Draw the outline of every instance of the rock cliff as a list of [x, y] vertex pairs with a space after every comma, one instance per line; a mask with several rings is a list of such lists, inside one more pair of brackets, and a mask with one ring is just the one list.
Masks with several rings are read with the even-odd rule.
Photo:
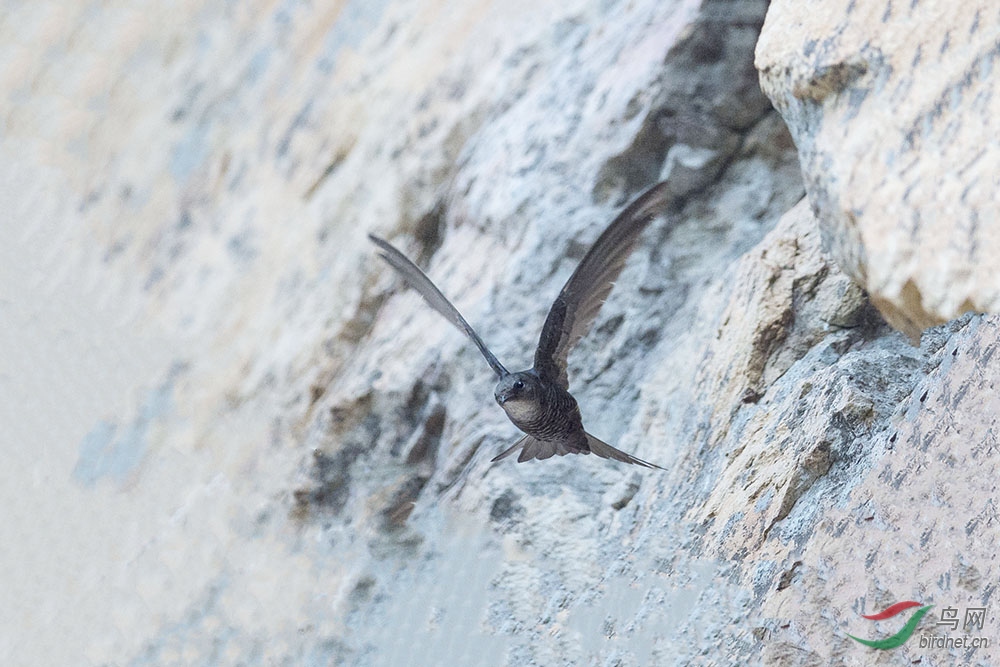
[[[652, 665], [997, 664], [1000, 623], [992, 596], [999, 576], [997, 336], [1000, 301], [996, 66], [1000, 57], [1000, 15], [990, 3], [669, 1], [219, 3], [194, 1], [150, 6], [22, 4], [0, 22], [2, 261], [4, 454], [3, 584], [11, 605], [0, 619], [3, 664], [184, 665]], [[647, 230], [590, 333], [570, 355], [570, 382], [589, 432], [666, 470], [638, 469], [591, 457], [489, 464], [518, 434], [492, 400], [493, 376], [475, 348], [378, 262], [366, 233], [385, 235], [422, 266], [510, 369], [528, 368], [547, 308], [591, 242], [628, 201], [663, 178], [692, 196]], [[906, 615], [876, 622], [863, 619], [903, 599], [935, 605], [902, 647], [879, 652], [849, 638], [883, 639], [903, 627]], [[930, 640], [980, 637], [988, 647], [938, 647]], [[981, 629], [964, 623], [969, 609], [985, 609]], [[959, 610], [957, 628], [939, 624], [944, 609]]]

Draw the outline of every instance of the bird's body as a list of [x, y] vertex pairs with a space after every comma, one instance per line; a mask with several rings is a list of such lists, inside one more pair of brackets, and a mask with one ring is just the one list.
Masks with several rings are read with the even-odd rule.
[[556, 455], [593, 453], [601, 457], [653, 468], [659, 467], [614, 448], [586, 432], [576, 400], [568, 391], [567, 356], [569, 349], [587, 332], [642, 231], [663, 208], [667, 184], [661, 183], [647, 191], [615, 218], [590, 249], [562, 290], [550, 309], [541, 333], [533, 368], [512, 374], [498, 361], [479, 336], [423, 272], [389, 243], [372, 235], [368, 237], [384, 251], [380, 255], [436, 310], [472, 339], [499, 378], [494, 397], [513, 424], [526, 435], [492, 460], [498, 461], [520, 450], [518, 462], [547, 458]]
[[[542, 442], [559, 443], [571, 453], [587, 451], [586, 438], [578, 405], [574, 397], [567, 391], [552, 383], [546, 383], [531, 370], [511, 374], [509, 381], [501, 380], [495, 392], [495, 398], [513, 424], [526, 434]], [[526, 389], [531, 384], [536, 386], [530, 390]], [[520, 389], [517, 382], [523, 385]]]

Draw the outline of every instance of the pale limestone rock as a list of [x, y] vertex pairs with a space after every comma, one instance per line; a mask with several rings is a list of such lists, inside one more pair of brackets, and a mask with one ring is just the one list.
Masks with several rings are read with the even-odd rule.
[[[853, 490], [831, 505], [803, 545], [785, 557], [786, 584], [764, 601], [763, 614], [790, 621], [773, 626], [772, 644], [763, 651], [767, 662], [778, 665], [811, 664], [803, 658], [812, 655], [816, 664], [863, 663], [856, 644], [845, 633], [868, 638], [884, 638], [898, 631], [906, 621], [906, 615], [876, 624], [861, 618], [906, 598], [936, 605], [914, 637], [897, 651], [908, 662], [922, 655], [940, 665], [958, 661], [983, 665], [995, 664], [998, 654], [991, 637], [998, 616], [992, 608], [997, 578], [997, 482], [1000, 470], [997, 417], [1000, 401], [994, 388], [998, 376], [993, 361], [1000, 333], [997, 320], [975, 317], [956, 327], [952, 335], [939, 337], [913, 393], [900, 402], [893, 418], [894, 428], [867, 440], [865, 456], [874, 464], [852, 481]], [[953, 639], [987, 637], [991, 646], [974, 650], [919, 648], [919, 634]], [[970, 608], [987, 609], [984, 628], [965, 629], [965, 611]], [[959, 609], [959, 628], [938, 625], [941, 608]]]
[[[814, 219], [805, 199], [779, 221], [778, 226], [736, 266], [735, 286], [724, 311], [718, 337], [707, 346], [704, 364], [695, 381], [703, 400], [710, 401], [718, 410], [711, 421], [718, 439], [725, 438], [742, 404], [758, 402], [773, 385], [814, 348], [825, 346], [840, 336], [829, 334], [865, 326], [866, 302], [860, 289], [823, 256]], [[800, 388], [796, 415], [776, 422], [770, 411], [759, 411], [744, 427], [743, 444], [728, 454], [728, 464], [714, 492], [691, 520], [699, 522], [746, 512], [745, 526], [754, 526], [752, 533], [728, 534], [722, 541], [735, 540], [729, 549], [758, 545], [775, 523], [783, 518], [810, 484], [829, 470], [834, 455], [828, 432], [832, 416], [843, 411], [848, 403], [870, 406], [851, 415], [852, 422], [868, 420], [872, 401], [854, 398], [848, 390], [818, 390], [838, 394], [832, 401], [816, 403], [807, 396], [816, 388], [813, 374], [791, 384]], [[773, 496], [761, 512], [747, 510], [768, 495]]]
[[825, 242], [844, 269], [868, 291], [873, 301], [891, 323], [915, 340], [923, 329], [970, 311], [1000, 312], [1000, 271], [996, 269], [1000, 250], [1000, 96], [996, 86], [1000, 57], [1000, 10], [992, 0], [955, 3], [938, 0], [906, 2], [805, 1], [779, 0], [771, 3], [755, 56], [762, 86], [788, 124], [798, 146], [810, 199], [823, 225]]

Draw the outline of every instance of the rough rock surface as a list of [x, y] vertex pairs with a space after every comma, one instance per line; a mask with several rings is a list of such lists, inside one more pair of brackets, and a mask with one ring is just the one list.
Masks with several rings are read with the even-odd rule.
[[889, 321], [916, 340], [924, 329], [970, 311], [1000, 313], [1000, 272], [995, 269], [1000, 251], [1000, 95], [995, 87], [1000, 60], [1000, 7], [991, 0], [974, 0], [960, 5], [932, 0], [865, 2], [830, 0], [806, 3], [789, 0], [772, 2], [756, 53], [762, 87], [785, 118], [799, 148], [807, 190], [824, 229], [827, 246], [847, 273], [864, 287]]
[[[918, 631], [930, 637], [1000, 637], [995, 601], [998, 542], [997, 319], [969, 315], [927, 332], [917, 348], [881, 320], [862, 288], [823, 249], [858, 249], [858, 234], [835, 224], [839, 198], [817, 187], [810, 145], [839, 160], [838, 146], [820, 141], [827, 107], [811, 108], [814, 136], [790, 118], [813, 199], [806, 202], [795, 144], [757, 85], [753, 53], [767, 6], [762, 2], [444, 3], [355, 0], [341, 4], [176, 2], [152, 7], [20, 4], [0, 22], [0, 139], [0, 421], [5, 519], [0, 525], [0, 662], [6, 665], [500, 665], [997, 664], [999, 649], [920, 648], [915, 638], [895, 651], [874, 652], [846, 636], [887, 637], [903, 623], [860, 618], [902, 599], [987, 612], [982, 631], [936, 626], [929, 614]], [[527, 366], [547, 307], [590, 243], [626, 201], [664, 177], [691, 195], [685, 207], [648, 229], [589, 335], [570, 356], [570, 381], [590, 432], [669, 470], [640, 470], [589, 457], [492, 466], [488, 461], [518, 435], [492, 400], [492, 375], [474, 348], [375, 260], [366, 233], [387, 235], [425, 268], [511, 369]], [[926, 294], [952, 294], [957, 251], [942, 271], [913, 279]], [[978, 290], [995, 278], [968, 260], [968, 285]]]

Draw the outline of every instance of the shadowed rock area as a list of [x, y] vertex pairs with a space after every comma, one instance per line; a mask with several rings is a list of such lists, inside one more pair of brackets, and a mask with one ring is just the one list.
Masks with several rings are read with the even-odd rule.
[[[987, 269], [996, 224], [995, 132], [978, 135], [977, 115], [993, 104], [989, 34], [996, 38], [997, 11], [966, 4], [939, 22], [932, 2], [878, 6], [889, 31], [883, 41], [861, 39], [875, 10], [838, 3], [692, 2], [450, 3], [352, 0], [338, 4], [174, 2], [140, 9], [112, 2], [92, 9], [32, 3], [10, 10], [0, 24], [3, 131], [0, 135], [0, 310], [6, 322], [0, 376], [7, 517], [0, 530], [8, 606], [0, 617], [2, 664], [175, 665], [656, 665], [995, 664], [998, 448], [997, 317], [964, 312], [996, 310], [996, 272]], [[511, 371], [529, 367], [547, 309], [591, 243], [629, 200], [665, 179], [678, 202], [645, 232], [591, 331], [569, 355], [569, 379], [588, 432], [667, 470], [639, 469], [589, 456], [489, 463], [520, 436], [493, 400], [493, 375], [475, 347], [378, 262], [368, 232], [388, 238], [426, 271]], [[890, 652], [867, 648], [847, 636], [882, 639], [900, 630], [907, 616], [876, 622], [863, 619], [903, 599], [934, 605], [909, 641]], [[981, 629], [936, 624], [946, 608], [986, 610]], [[920, 648], [917, 636], [990, 638], [986, 648]], [[939, 59], [926, 50], [938, 33], [952, 35]]]

